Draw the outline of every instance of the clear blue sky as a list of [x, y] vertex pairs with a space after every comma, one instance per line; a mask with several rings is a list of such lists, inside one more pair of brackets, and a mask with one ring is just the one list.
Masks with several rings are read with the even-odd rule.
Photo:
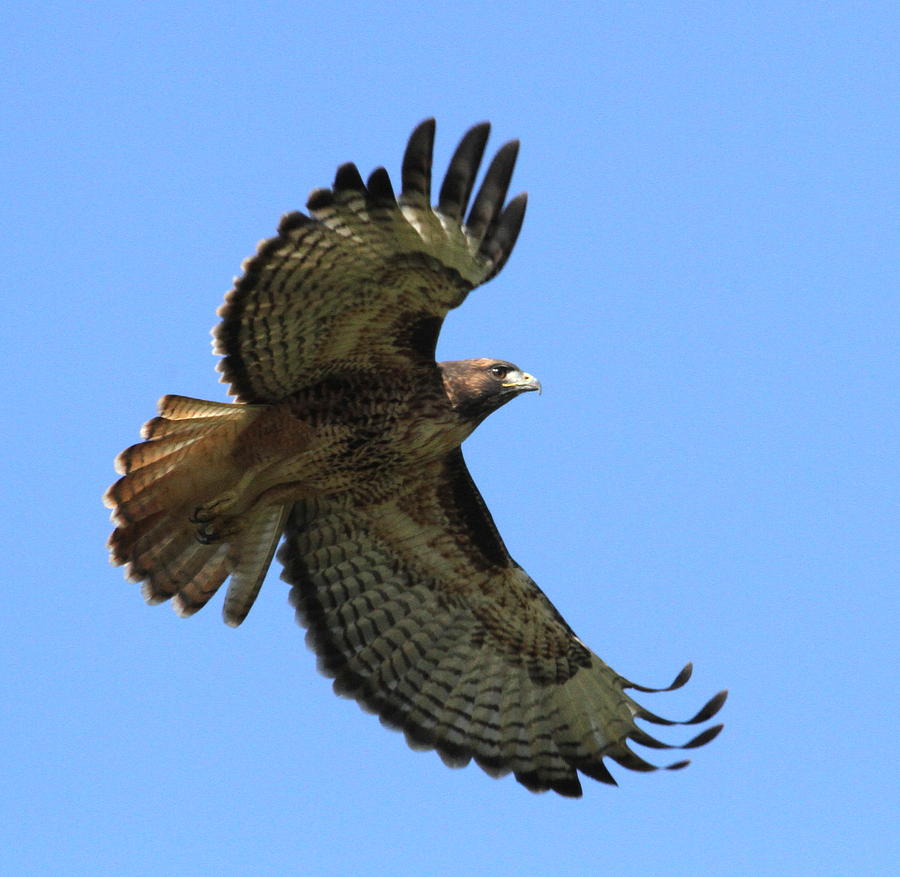
[[[11, 874], [118, 875], [839, 875], [886, 874], [897, 861], [898, 318], [900, 314], [898, 11], [897, 3], [700, 2], [696, 3], [188, 3], [14, 3], [2, 12], [3, 352], [8, 385], [4, 434], [3, 708], [0, 712], [0, 871]], [[221, 624], [220, 602], [185, 622], [164, 606], [149, 608], [106, 558], [107, 514], [99, 498], [114, 476], [112, 462], [167, 391], [221, 400], [207, 331], [242, 259], [345, 160], [397, 172], [407, 133], [426, 115], [438, 117], [437, 166], [472, 122], [494, 121], [493, 146], [517, 136], [523, 144], [512, 190], [531, 194], [524, 230], [505, 272], [450, 316], [440, 343], [441, 358], [489, 355], [511, 359], [542, 379], [544, 395], [520, 399], [487, 422], [466, 446], [467, 460], [510, 548], [586, 641], [624, 676], [663, 685], [690, 659], [696, 676], [683, 692], [643, 698], [653, 710], [685, 716], [721, 687], [731, 688], [723, 734], [679, 774], [617, 772], [618, 790], [587, 782], [582, 801], [530, 795], [510, 778], [495, 782], [474, 767], [453, 772], [332, 692], [305, 645], [275, 568], [247, 622], [236, 632]]]

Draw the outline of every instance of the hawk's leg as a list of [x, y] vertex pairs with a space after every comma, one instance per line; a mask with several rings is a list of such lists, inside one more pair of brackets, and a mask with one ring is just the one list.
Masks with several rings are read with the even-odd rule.
[[264, 506], [294, 502], [309, 496], [311, 491], [301, 482], [291, 482], [286, 484], [276, 485], [265, 490], [249, 503], [236, 512], [240, 491], [231, 491], [222, 494], [211, 501], [195, 508], [190, 520], [196, 526], [196, 537], [199, 542], [206, 544], [231, 540], [242, 531], [245, 520], [249, 519], [254, 511]]
[[239, 517], [233, 516], [214, 519], [197, 525], [195, 533], [197, 541], [204, 545], [208, 545], [223, 541], [230, 541], [242, 530], [242, 523]]
[[192, 524], [208, 524], [218, 519], [226, 517], [228, 513], [237, 503], [237, 494], [230, 491], [219, 496], [207, 503], [196, 506], [189, 519]]
[[[190, 518], [191, 523], [202, 525], [211, 525], [211, 531], [217, 531], [224, 528], [215, 525], [217, 521], [221, 521], [229, 517], [236, 517], [253, 505], [258, 500], [252, 498], [253, 494], [249, 493], [253, 484], [259, 477], [265, 466], [259, 465], [246, 469], [237, 481], [231, 488], [215, 496], [202, 504], [195, 506]], [[200, 527], [197, 532], [207, 528]]]

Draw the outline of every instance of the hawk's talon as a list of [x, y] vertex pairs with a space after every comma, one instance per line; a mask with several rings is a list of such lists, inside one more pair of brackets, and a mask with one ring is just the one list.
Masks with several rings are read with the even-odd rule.
[[207, 506], [196, 506], [192, 514], [189, 518], [190, 522], [194, 524], [204, 524], [209, 522], [212, 518], [207, 511]]
[[200, 523], [196, 528], [196, 538], [201, 544], [210, 545], [229, 539], [239, 533], [242, 528], [239, 517], [220, 516], [218, 517], [210, 517], [209, 520], [196, 522], [192, 518], [192, 523]]
[[195, 507], [190, 518], [191, 523], [200, 524], [206, 524], [212, 522], [224, 512], [231, 508], [235, 505], [235, 496], [231, 493], [227, 493], [204, 504]]
[[221, 534], [216, 529], [207, 522], [196, 528], [196, 540], [202, 544], [207, 545], [214, 544], [221, 540]]

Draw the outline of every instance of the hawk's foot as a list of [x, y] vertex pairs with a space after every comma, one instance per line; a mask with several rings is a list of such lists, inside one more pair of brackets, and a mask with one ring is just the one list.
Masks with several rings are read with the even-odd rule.
[[228, 540], [232, 538], [242, 530], [242, 522], [240, 516], [215, 516], [203, 522], [192, 519], [192, 523], [197, 524], [195, 534], [198, 542], [208, 545]]
[[223, 516], [236, 505], [237, 497], [233, 492], [227, 492], [216, 497], [212, 500], [204, 504], [195, 507], [189, 519], [193, 524], [208, 524]]

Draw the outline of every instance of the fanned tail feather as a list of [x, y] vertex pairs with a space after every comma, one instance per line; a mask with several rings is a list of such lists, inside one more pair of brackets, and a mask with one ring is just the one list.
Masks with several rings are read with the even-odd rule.
[[281, 534], [287, 510], [284, 506], [270, 506], [254, 511], [234, 538], [208, 544], [198, 541], [196, 524], [190, 520], [194, 509], [240, 476], [228, 455], [236, 438], [261, 410], [256, 406], [221, 403], [170, 395], [159, 400], [159, 415], [146, 423], [142, 430], [143, 442], [126, 449], [117, 457], [116, 466], [122, 477], [105, 493], [104, 503], [112, 509], [112, 521], [117, 525], [108, 542], [112, 564], [125, 565], [128, 580], [142, 583], [142, 593], [149, 604], [171, 599], [178, 615], [188, 616], [203, 608], [230, 574], [232, 578], [225, 610], [226, 621], [235, 626], [243, 620], [256, 597]]
[[235, 627], [243, 621], [256, 599], [278, 544], [290, 508], [290, 504], [265, 507], [255, 514], [242, 533], [236, 548], [235, 562], [225, 601], [223, 612], [226, 623]]

